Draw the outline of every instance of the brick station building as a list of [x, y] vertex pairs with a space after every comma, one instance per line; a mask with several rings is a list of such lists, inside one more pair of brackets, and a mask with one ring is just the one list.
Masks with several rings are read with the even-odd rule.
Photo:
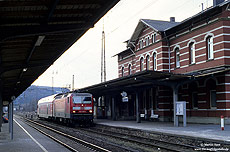
[[[171, 16], [170, 21], [164, 21], [145, 19], [140, 19], [131, 37], [127, 42], [127, 49], [118, 54], [118, 64], [119, 78], [117, 79], [82, 89], [94, 93], [98, 98], [103, 95], [103, 101], [98, 101], [98, 107], [102, 106], [102, 111], [97, 114], [102, 115], [108, 118], [124, 118], [139, 117], [139, 114], [144, 114], [147, 120], [156, 114], [160, 121], [172, 121], [175, 116], [175, 104], [174, 99], [180, 101], [186, 101], [187, 122], [204, 123], [219, 123], [221, 114], [226, 117], [226, 123], [230, 124], [230, 53], [230, 1], [223, 1], [214, 0], [214, 6], [207, 9], [181, 22], [175, 22], [175, 18]], [[120, 92], [126, 91], [129, 101], [125, 103], [121, 101]], [[147, 78], [142, 75], [149, 74], [152, 76]], [[131, 88], [136, 88], [139, 90], [137, 95], [136, 90]], [[182, 82], [187, 75], [189, 78]], [[102, 88], [107, 86], [107, 90]], [[173, 84], [168, 86], [167, 83]], [[113, 86], [109, 90], [109, 86]], [[138, 82], [136, 80], [143, 80]]]

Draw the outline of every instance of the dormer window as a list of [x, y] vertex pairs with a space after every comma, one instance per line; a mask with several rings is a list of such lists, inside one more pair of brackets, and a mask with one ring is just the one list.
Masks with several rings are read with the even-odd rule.
[[152, 35], [152, 43], [155, 43], [156, 41], [156, 33]]
[[138, 48], [142, 49], [143, 47], [143, 40], [140, 40], [139, 43], [139, 44], [140, 47]]
[[124, 67], [122, 67], [122, 72], [121, 70], [122, 74], [122, 78], [124, 75]]
[[129, 73], [130, 76], [132, 73], [132, 68], [130, 63], [128, 67]]
[[146, 47], [149, 46], [149, 38], [148, 36], [145, 40]]

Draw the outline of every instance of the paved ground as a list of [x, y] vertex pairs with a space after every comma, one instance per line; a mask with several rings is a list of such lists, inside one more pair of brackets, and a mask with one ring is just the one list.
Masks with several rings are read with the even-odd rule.
[[[17, 119], [16, 118], [16, 122], [14, 120], [14, 139], [10, 141], [10, 137], [8, 132], [9, 124], [7, 123], [3, 124], [2, 131], [1, 133], [0, 131], [0, 152], [47, 152], [69, 152], [69, 150], [55, 142], [51, 139], [42, 134], [34, 129], [25, 124], [21, 121]], [[21, 125], [24, 129], [20, 128]], [[19, 124], [16, 123], [17, 121]]]
[[94, 122], [100, 124], [115, 126], [132, 128], [144, 130], [160, 132], [174, 134], [189, 136], [205, 138], [218, 140], [230, 142], [230, 125], [226, 125], [224, 131], [221, 130], [220, 125], [206, 124], [187, 124], [187, 127], [182, 127], [182, 123], [181, 125], [180, 123], [181, 127], [175, 127], [174, 128], [173, 123], [165, 122], [156, 122], [142, 121], [141, 123], [137, 123], [134, 121], [115, 121], [104, 119], [95, 119]]

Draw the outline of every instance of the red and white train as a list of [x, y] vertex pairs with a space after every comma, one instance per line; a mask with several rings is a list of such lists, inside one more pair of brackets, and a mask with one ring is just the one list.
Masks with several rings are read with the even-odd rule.
[[85, 122], [92, 123], [93, 121], [93, 99], [92, 94], [88, 93], [76, 93], [72, 92], [70, 93], [53, 95], [43, 98], [38, 101], [38, 105], [37, 114], [39, 118], [42, 118], [51, 119], [65, 123]]

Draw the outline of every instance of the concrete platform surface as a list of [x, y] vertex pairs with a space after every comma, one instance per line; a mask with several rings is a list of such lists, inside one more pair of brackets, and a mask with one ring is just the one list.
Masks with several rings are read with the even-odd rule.
[[106, 119], [96, 119], [93, 121], [97, 124], [101, 124], [111, 126], [124, 127], [138, 129], [144, 130], [151, 131], [166, 133], [179, 135], [196, 137], [212, 139], [217, 140], [225, 141], [230, 143], [230, 125], [226, 125], [224, 129], [224, 131], [222, 131], [220, 125], [210, 124], [187, 124], [187, 127], [183, 127], [180, 123], [180, 127], [174, 127], [173, 123], [169, 122], [155, 122], [145, 121], [141, 121], [141, 123], [137, 123], [136, 121], [114, 121]]
[[[2, 128], [2, 132], [0, 132], [0, 152], [60, 152], [58, 151], [65, 152], [69, 152], [69, 150], [54, 141], [48, 137], [44, 135], [27, 125], [21, 121], [17, 119], [13, 119], [15, 120], [13, 126], [14, 124], [13, 130], [14, 128], [14, 139], [10, 141], [9, 129], [9, 125], [8, 123], [4, 123]], [[20, 128], [23, 127], [24, 129]]]

